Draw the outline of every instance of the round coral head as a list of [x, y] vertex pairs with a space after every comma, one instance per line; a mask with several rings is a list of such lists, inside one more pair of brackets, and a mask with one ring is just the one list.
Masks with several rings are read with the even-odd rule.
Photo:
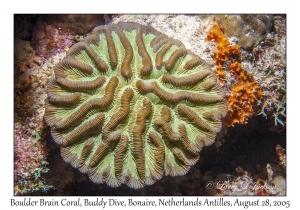
[[222, 125], [221, 118], [227, 113], [227, 107], [223, 92], [216, 80], [216, 76], [212, 73], [208, 65], [199, 57], [186, 49], [180, 41], [172, 39], [152, 28], [134, 23], [120, 23], [116, 25], [99, 26], [82, 41], [74, 45], [69, 51], [66, 58], [55, 67], [55, 77], [48, 83], [48, 101], [45, 118], [51, 129], [51, 134], [55, 142], [61, 145], [61, 152], [64, 160], [70, 163], [84, 173], [88, 173], [90, 179], [97, 183], [105, 183], [112, 187], [117, 187], [124, 183], [130, 187], [137, 188], [152, 184], [166, 175], [176, 176], [186, 174], [192, 165], [199, 160], [199, 152], [203, 146], [210, 145], [214, 140]]

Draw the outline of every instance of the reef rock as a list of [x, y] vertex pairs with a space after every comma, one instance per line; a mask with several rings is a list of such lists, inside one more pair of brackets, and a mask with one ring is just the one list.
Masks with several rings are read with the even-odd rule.
[[216, 15], [216, 20], [218, 24], [222, 27], [224, 31], [227, 36], [231, 37], [236, 36], [239, 40], [239, 45], [244, 49], [251, 49], [255, 47], [263, 40], [264, 40], [267, 34], [272, 31], [273, 25], [274, 20], [273, 15], [265, 15], [259, 14], [261, 15]]
[[84, 35], [91, 31], [92, 28], [99, 25], [104, 24], [104, 15], [40, 15], [37, 19], [33, 29], [32, 40], [32, 45], [35, 50], [39, 56], [47, 58], [55, 54], [63, 52], [63, 48], [72, 46], [75, 42], [75, 35]]

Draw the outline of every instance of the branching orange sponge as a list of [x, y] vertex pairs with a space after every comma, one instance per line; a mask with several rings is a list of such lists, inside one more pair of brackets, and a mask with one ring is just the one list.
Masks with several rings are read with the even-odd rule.
[[207, 41], [212, 41], [210, 40], [214, 39], [217, 47], [217, 49], [214, 53], [214, 58], [216, 65], [217, 68], [216, 73], [218, 76], [222, 85], [222, 80], [225, 76], [225, 72], [222, 69], [222, 63], [227, 60], [228, 60], [231, 55], [234, 54], [238, 54], [240, 49], [241, 48], [237, 45], [233, 45], [235, 46], [230, 45], [228, 37], [223, 33], [220, 26], [216, 25], [214, 25], [209, 32], [207, 37]]
[[216, 135], [222, 127], [221, 119], [226, 115], [227, 105], [224, 92], [218, 83], [217, 78], [208, 65], [201, 58], [185, 48], [181, 42], [168, 37], [153, 28], [134, 23], [120, 23], [107, 26], [98, 26], [83, 40], [73, 46], [67, 53], [67, 57], [58, 64], [55, 69], [55, 77], [47, 84], [48, 100], [45, 117], [46, 121], [51, 128], [51, 134], [55, 142], [61, 145], [61, 153], [65, 161], [69, 162], [72, 166], [89, 175], [90, 179], [96, 183], [106, 183], [113, 188], [125, 184], [132, 188], [140, 188], [146, 185], [150, 185], [168, 174], [172, 176], [183, 175], [199, 160], [199, 152], [203, 147], [213, 143]]
[[[260, 85], [254, 81], [251, 75], [244, 70], [239, 62], [235, 60], [233, 60], [230, 65], [229, 69], [231, 74], [237, 81], [235, 85], [231, 87], [231, 95], [227, 98], [228, 108], [228, 112], [227, 116], [223, 119], [223, 123], [228, 126], [231, 126], [236, 123], [242, 124], [247, 123], [248, 118], [252, 116], [255, 112], [254, 107], [258, 100], [262, 97], [263, 93], [260, 89]], [[239, 54], [239, 46], [235, 45], [234, 46], [230, 45], [229, 41], [225, 34], [222, 31], [220, 26], [214, 25], [210, 31], [207, 38], [208, 41], [214, 39], [218, 49], [214, 53], [214, 58], [217, 68], [216, 74], [219, 76], [219, 80], [222, 85], [225, 78], [225, 73], [222, 69], [222, 63], [227, 60], [233, 54]]]
[[228, 113], [226, 117], [225, 117], [223, 121], [225, 125], [230, 126], [236, 123], [241, 124], [247, 123], [248, 118], [255, 114], [254, 107], [257, 101], [262, 97], [263, 93], [260, 89], [260, 85], [254, 81], [251, 77], [247, 72], [243, 70], [241, 64], [236, 61], [233, 61], [230, 66], [230, 71], [232, 75], [238, 76], [239, 82], [231, 88], [231, 95], [227, 98], [228, 106]]

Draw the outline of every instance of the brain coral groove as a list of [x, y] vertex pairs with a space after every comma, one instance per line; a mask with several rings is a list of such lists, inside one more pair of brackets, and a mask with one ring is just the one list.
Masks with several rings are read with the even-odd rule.
[[45, 120], [51, 128], [51, 134], [55, 142], [61, 145], [61, 153], [64, 160], [90, 177], [96, 183], [105, 183], [113, 188], [125, 184], [132, 188], [141, 188], [146, 185], [150, 185], [164, 176], [169, 175], [174, 176], [186, 174], [192, 165], [198, 161], [200, 149], [214, 142], [216, 134], [222, 128], [221, 120], [227, 112], [227, 107], [223, 92], [209, 66], [199, 57], [185, 48], [180, 41], [172, 39], [150, 27], [134, 23], [121, 23], [97, 27], [82, 41], [74, 45], [69, 51], [66, 58], [55, 67], [55, 78], [51, 79], [47, 88], [49, 98], [46, 107]]

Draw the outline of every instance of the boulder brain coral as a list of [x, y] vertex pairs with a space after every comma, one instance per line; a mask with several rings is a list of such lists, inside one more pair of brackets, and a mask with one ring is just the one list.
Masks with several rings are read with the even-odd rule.
[[120, 23], [107, 26], [98, 26], [82, 41], [74, 45], [68, 52], [66, 58], [55, 67], [55, 78], [50, 80], [47, 88], [48, 98], [45, 117], [46, 121], [51, 128], [51, 134], [55, 142], [61, 145], [61, 153], [65, 161], [84, 173], [88, 173], [90, 179], [96, 183], [105, 183], [112, 187], [117, 187], [124, 183], [131, 188], [141, 188], [146, 185], [150, 185], [165, 175], [177, 176], [186, 174], [192, 165], [198, 161], [200, 148], [212, 144], [222, 125], [221, 120], [227, 111], [225, 96], [209, 66], [199, 57], [185, 48], [182, 43], [167, 36], [150, 27], [134, 23]]

